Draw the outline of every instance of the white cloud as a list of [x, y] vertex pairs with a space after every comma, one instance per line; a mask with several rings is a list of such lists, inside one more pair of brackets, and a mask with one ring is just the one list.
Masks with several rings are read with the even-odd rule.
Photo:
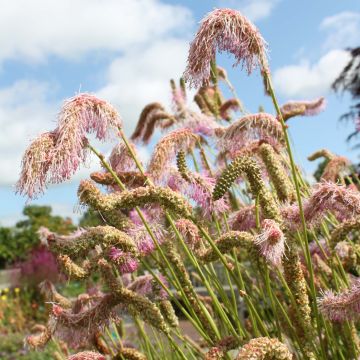
[[251, 20], [255, 22], [270, 16], [270, 15], [274, 8], [279, 2], [281, 0], [219, 0], [219, 7], [224, 7], [237, 8], [240, 12]]
[[360, 34], [360, 13], [354, 12], [342, 12], [335, 15], [324, 18], [320, 25], [320, 29], [328, 32], [328, 37], [324, 43], [324, 47], [328, 49], [343, 48], [355, 46], [359, 46], [358, 45]]
[[276, 90], [286, 97], [297, 97], [312, 98], [310, 97], [325, 95], [330, 89], [332, 83], [342, 70], [349, 60], [349, 53], [343, 50], [331, 50], [324, 55], [315, 63], [311, 64], [308, 60], [304, 60], [297, 64], [285, 66], [275, 71], [274, 76], [274, 82]]
[[192, 21], [191, 13], [186, 7], [165, 4], [158, 0], [60, 0], [11, 0], [0, 0], [0, 62], [10, 58], [22, 61], [44, 61], [49, 54], [70, 59], [76, 58], [90, 51], [122, 51], [137, 44], [150, 42], [171, 32], [183, 33]]
[[150, 102], [157, 101], [167, 105], [169, 110], [170, 98], [170, 88], [169, 81], [171, 78], [178, 79], [181, 75], [185, 68], [188, 46], [188, 42], [184, 40], [174, 39], [167, 39], [155, 42], [144, 48], [134, 48], [112, 62], [107, 73], [108, 84], [98, 91], [97, 94], [113, 103], [119, 109], [120, 113], [124, 120], [125, 128], [128, 133], [135, 127], [142, 108]]
[[[143, 106], [152, 101], [169, 102], [169, 79], [173, 77], [178, 78], [184, 70], [188, 47], [186, 36], [193, 19], [190, 11], [185, 7], [166, 4], [158, 0], [61, 0], [34, 0], [30, 2], [26, 0], [0, 0], [0, 63], [5, 60], [32, 61], [45, 61], [53, 55], [70, 60], [84, 60], [90, 51], [114, 51], [112, 57], [117, 56], [111, 63], [108, 69], [99, 68], [99, 73], [106, 73], [105, 85], [96, 94], [110, 101], [119, 109], [128, 130], [134, 126]], [[1, 133], [0, 150], [2, 154], [0, 161], [1, 175], [0, 184], [14, 184], [18, 177], [22, 155], [30, 140], [35, 138], [38, 134], [55, 127], [56, 115], [60, 105], [59, 101], [50, 102], [47, 95], [54, 85], [36, 81], [22, 80], [0, 90], [0, 119]], [[83, 167], [72, 180], [77, 180], [91, 171], [98, 168], [98, 161], [91, 161], [90, 168]], [[101, 150], [108, 151], [109, 147], [96, 144]]]
[[42, 132], [53, 127], [51, 120], [55, 118], [56, 110], [56, 105], [47, 103], [46, 100], [46, 94], [49, 90], [49, 84], [33, 81], [19, 81], [7, 88], [0, 89], [0, 124], [1, 132], [0, 151], [1, 155], [0, 160], [1, 175], [0, 184], [13, 184], [17, 179], [20, 169], [21, 155], [29, 143], [29, 139], [32, 139]]

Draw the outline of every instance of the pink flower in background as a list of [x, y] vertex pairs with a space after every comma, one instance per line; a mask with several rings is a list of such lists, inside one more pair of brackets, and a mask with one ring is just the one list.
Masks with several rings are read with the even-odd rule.
[[107, 140], [110, 130], [114, 130], [122, 126], [122, 122], [116, 110], [107, 102], [96, 97], [95, 95], [85, 94], [79, 94], [65, 101], [58, 117], [57, 139], [53, 156], [52, 171], [56, 181], [61, 182], [69, 178], [78, 168], [80, 164], [85, 162], [88, 151], [87, 146], [87, 139], [86, 135], [89, 133], [95, 133], [96, 138], [100, 140]]
[[59, 183], [70, 178], [74, 174], [81, 164], [85, 163], [89, 150], [87, 146], [88, 142], [86, 135], [89, 133], [95, 133], [96, 138], [100, 140], [106, 140], [111, 130], [115, 130], [122, 125], [121, 119], [115, 109], [107, 102], [89, 94], [79, 94], [74, 97], [65, 101], [58, 117], [58, 126], [54, 131], [45, 133], [41, 135], [30, 144], [23, 157], [20, 178], [17, 184], [17, 191], [31, 198], [44, 191], [48, 183]]
[[59, 282], [63, 277], [60, 272], [57, 263], [56, 258], [53, 253], [44, 246], [40, 246], [32, 250], [29, 254], [27, 260], [15, 264], [15, 267], [20, 269], [21, 274], [20, 277], [20, 281], [32, 285], [37, 285], [43, 281], [48, 280], [53, 283]]
[[42, 134], [32, 142], [26, 150], [23, 157], [22, 161], [20, 177], [16, 185], [16, 191], [22, 195], [26, 195], [30, 199], [34, 198], [39, 194], [43, 193], [48, 183], [51, 178], [51, 174], [48, 173], [51, 166], [52, 154], [57, 137], [56, 132], [47, 132]]
[[323, 315], [332, 321], [341, 322], [347, 320], [352, 320], [359, 317], [360, 311], [360, 281], [357, 279], [353, 284], [350, 289], [338, 294], [334, 294], [331, 290], [325, 291], [322, 297], [318, 299], [319, 308]]

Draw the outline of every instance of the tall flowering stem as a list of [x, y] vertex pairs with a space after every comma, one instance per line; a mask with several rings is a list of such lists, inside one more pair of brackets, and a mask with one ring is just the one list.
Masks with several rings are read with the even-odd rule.
[[309, 270], [310, 276], [310, 282], [311, 292], [313, 300], [314, 311], [317, 323], [317, 327], [318, 335], [321, 345], [321, 349], [323, 357], [325, 357], [325, 352], [321, 332], [322, 323], [320, 318], [316, 301], [316, 290], [314, 280], [314, 272], [309, 249], [309, 243], [305, 218], [303, 209], [299, 183], [298, 175], [291, 147], [286, 125], [274, 91], [271, 78], [270, 73], [267, 69], [263, 69], [263, 73], [264, 79], [266, 84], [279, 120], [282, 126], [287, 150], [289, 157], [291, 169], [293, 180], [295, 186], [297, 202], [298, 202], [299, 209], [302, 226], [302, 235], [304, 238], [304, 242], [307, 261], [307, 265]]

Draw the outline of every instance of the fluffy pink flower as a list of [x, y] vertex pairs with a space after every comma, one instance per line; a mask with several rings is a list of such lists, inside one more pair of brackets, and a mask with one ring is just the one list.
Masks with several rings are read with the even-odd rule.
[[213, 117], [200, 113], [195, 112], [190, 110], [187, 110], [183, 118], [181, 123], [184, 128], [190, 129], [193, 133], [198, 135], [209, 136], [211, 137], [215, 135], [215, 130], [222, 127], [215, 121]]
[[324, 110], [326, 106], [326, 101], [324, 97], [319, 98], [311, 101], [290, 101], [283, 105], [282, 105], [280, 109], [284, 120], [287, 120], [292, 117], [297, 116], [313, 116], [318, 114]]
[[30, 198], [34, 198], [38, 194], [43, 192], [48, 183], [58, 183], [70, 178], [73, 173], [77, 170], [80, 164], [85, 162], [88, 152], [87, 146], [88, 142], [86, 135], [93, 132], [99, 140], [105, 140], [111, 129], [116, 129], [121, 126], [121, 121], [119, 116], [115, 109], [108, 103], [92, 95], [86, 94], [80, 94], [64, 102], [58, 118], [58, 127], [52, 132], [44, 133], [30, 144], [23, 157], [20, 178], [17, 184], [17, 191], [22, 194], [26, 195]]
[[182, 150], [187, 153], [189, 150], [194, 148], [197, 141], [198, 141], [199, 137], [195, 134], [188, 128], [182, 128], [173, 131], [161, 139], [158, 143], [155, 148], [148, 168], [148, 172], [156, 182], [161, 182], [169, 173], [168, 171], [170, 168], [171, 163], [175, 158], [178, 152]]
[[282, 231], [277, 223], [273, 220], [269, 219], [265, 219], [262, 223], [263, 232], [257, 236], [255, 240], [255, 244], [259, 246], [261, 254], [271, 263], [275, 266], [280, 265], [282, 257], [284, 253], [285, 249], [285, 237]]
[[30, 199], [34, 198], [39, 194], [43, 193], [51, 177], [49, 170], [51, 166], [52, 154], [56, 140], [56, 132], [47, 132], [42, 134], [31, 143], [25, 152], [22, 160], [20, 177], [16, 185], [16, 191], [22, 195], [26, 195]]
[[261, 65], [262, 69], [268, 72], [268, 67], [266, 57], [266, 44], [255, 26], [238, 11], [230, 9], [215, 9], [206, 16], [202, 21], [195, 38], [191, 44], [188, 57], [188, 64], [184, 74], [184, 79], [193, 86], [198, 87], [209, 81], [210, 73], [210, 62], [215, 59], [216, 54], [216, 50], [229, 52], [234, 55], [236, 61], [235, 65], [242, 63], [246, 68], [249, 74], [257, 66]]
[[223, 152], [229, 152], [230, 154], [234, 154], [241, 150], [250, 143], [256, 141], [263, 141], [275, 145], [284, 141], [283, 132], [281, 124], [276, 118], [269, 114], [263, 113], [259, 113], [257, 114], [253, 114], [242, 117], [223, 130], [218, 142], [219, 149]]
[[232, 230], [241, 231], [248, 231], [252, 229], [256, 228], [255, 205], [248, 205], [235, 212], [230, 216], [229, 220], [229, 224], [232, 229]]
[[61, 182], [69, 178], [78, 168], [80, 164], [85, 162], [88, 151], [87, 146], [87, 139], [86, 135], [89, 133], [95, 133], [96, 138], [100, 140], [105, 140], [111, 129], [116, 129], [122, 126], [121, 120], [116, 110], [107, 102], [89, 94], [83, 93], [65, 101], [58, 117], [57, 139], [52, 158], [52, 173], [56, 182]]
[[350, 289], [338, 294], [334, 294], [331, 290], [325, 291], [322, 297], [318, 301], [319, 308], [323, 315], [332, 321], [339, 322], [347, 320], [352, 320], [359, 317], [360, 311], [360, 281], [356, 280]]
[[[360, 194], [359, 192], [331, 182], [321, 182], [315, 186], [310, 197], [304, 201], [303, 208], [305, 219], [308, 224], [312, 226], [317, 226], [323, 219], [326, 214], [330, 211], [340, 222], [360, 214]], [[299, 209], [297, 205], [290, 205], [282, 208], [282, 214], [286, 222], [287, 227], [293, 229], [298, 229], [301, 225]]]

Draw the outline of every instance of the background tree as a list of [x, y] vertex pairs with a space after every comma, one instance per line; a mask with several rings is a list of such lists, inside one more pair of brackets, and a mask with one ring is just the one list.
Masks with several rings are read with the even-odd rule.
[[64, 218], [60, 216], [56, 216], [52, 215], [52, 210], [50, 206], [29, 205], [24, 208], [23, 213], [25, 219], [20, 221], [13, 227], [0, 227], [0, 268], [4, 268], [5, 266], [17, 261], [26, 259], [30, 251], [39, 245], [39, 238], [37, 232], [40, 227], [44, 226], [55, 232], [62, 234], [66, 234], [75, 229], [75, 227], [70, 218]]
[[[350, 108], [349, 111], [341, 116], [341, 120], [355, 120], [355, 130], [349, 135], [347, 139], [348, 141], [359, 135], [360, 129], [360, 47], [347, 49], [351, 55], [351, 59], [342, 71], [338, 78], [336, 79], [332, 85], [332, 87], [335, 91], [340, 93], [349, 92], [351, 96], [354, 103]], [[354, 147], [360, 147], [360, 144], [358, 144]]]

